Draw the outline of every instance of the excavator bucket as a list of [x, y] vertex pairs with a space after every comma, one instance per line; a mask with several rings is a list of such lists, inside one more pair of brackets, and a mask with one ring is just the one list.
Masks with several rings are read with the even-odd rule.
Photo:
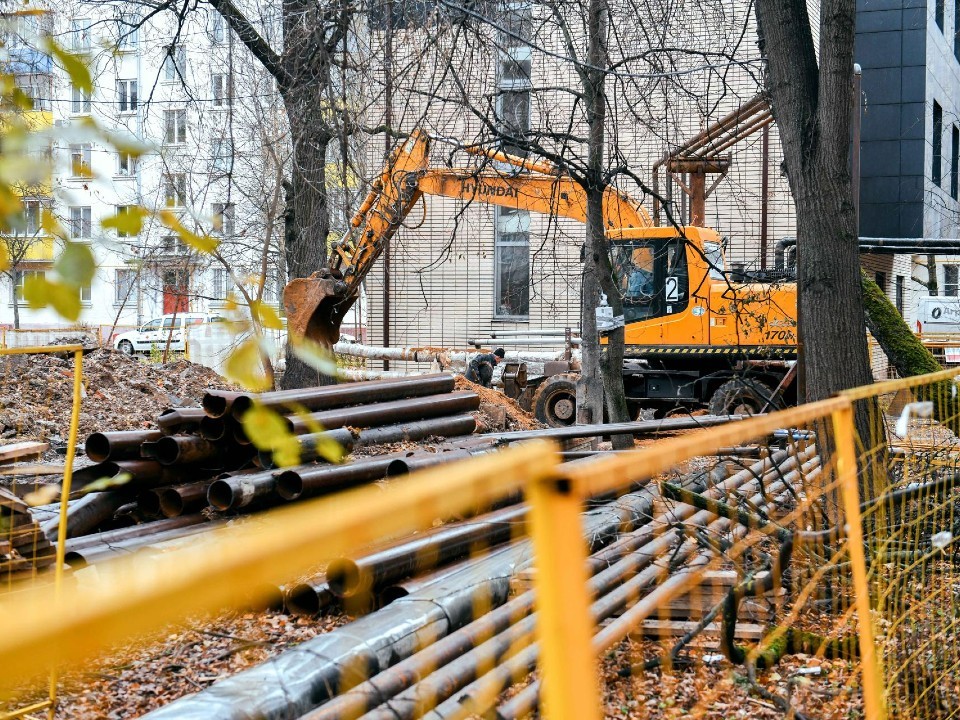
[[342, 319], [356, 299], [347, 293], [345, 284], [340, 280], [315, 273], [308, 278], [295, 278], [287, 284], [284, 290], [283, 299], [287, 317], [288, 332], [295, 337], [304, 337], [329, 348], [339, 340]]

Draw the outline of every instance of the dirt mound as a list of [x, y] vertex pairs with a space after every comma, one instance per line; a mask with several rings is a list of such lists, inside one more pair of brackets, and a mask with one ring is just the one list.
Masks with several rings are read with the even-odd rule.
[[[148, 364], [113, 350], [101, 349], [84, 356], [83, 373], [84, 394], [81, 405], [79, 436], [80, 443], [91, 432], [102, 430], [129, 430], [153, 428], [155, 419], [164, 408], [198, 405], [206, 388], [233, 389], [220, 376], [208, 368], [183, 360], [162, 364]], [[64, 442], [68, 435], [73, 384], [72, 359], [53, 355], [16, 355], [0, 357], [0, 441], [14, 439], [51, 441], [55, 444]]]
[[502, 430], [531, 430], [546, 427], [530, 414], [521, 408], [518, 403], [497, 390], [486, 388], [471, 382], [460, 374], [456, 378], [456, 390], [467, 390], [475, 392], [480, 396], [481, 404], [480, 409], [474, 414], [478, 424], [477, 432], [481, 433]]

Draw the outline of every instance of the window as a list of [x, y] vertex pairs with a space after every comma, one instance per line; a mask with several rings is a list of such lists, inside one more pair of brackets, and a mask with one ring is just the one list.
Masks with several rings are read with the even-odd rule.
[[186, 109], [164, 110], [165, 126], [165, 142], [168, 144], [182, 144], [186, 142]]
[[70, 24], [70, 46], [75, 51], [84, 52], [91, 50], [91, 24], [89, 20], [85, 19], [73, 19]]
[[502, 21], [502, 43], [505, 48], [525, 47], [532, 35], [532, 11], [530, 3], [508, 3], [504, 9]]
[[228, 74], [214, 74], [211, 76], [212, 84], [213, 107], [226, 107], [232, 105], [232, 76]]
[[79, 295], [81, 303], [86, 304], [91, 304], [91, 287], [88, 283], [88, 285], [84, 285], [79, 288]]
[[124, 305], [134, 296], [137, 274], [136, 270], [126, 268], [115, 270], [115, 280], [114, 284], [115, 294], [114, 305]]
[[91, 208], [88, 206], [74, 206], [70, 208], [69, 230], [71, 239], [89, 239], [91, 236]]
[[92, 146], [89, 142], [82, 144], [71, 144], [69, 148], [70, 150], [70, 173], [72, 177], [91, 177], [92, 173], [91, 165], [92, 161]]
[[210, 36], [212, 44], [220, 44], [224, 42], [225, 38], [225, 22], [223, 16], [214, 10], [210, 10], [211, 22]]
[[950, 264], [943, 266], [944, 272], [944, 296], [954, 297], [958, 296], [958, 290], [960, 290], [960, 265]]
[[186, 175], [182, 173], [170, 173], [164, 175], [165, 201], [167, 207], [182, 207], [186, 205]]
[[235, 206], [231, 203], [213, 203], [211, 207], [212, 211], [214, 232], [224, 236], [233, 236], [235, 229]]
[[15, 271], [16, 280], [14, 292], [15, 298], [18, 302], [24, 301], [24, 288], [25, 284], [28, 279], [45, 277], [45, 270], [22, 270], [18, 272]]
[[227, 278], [227, 273], [225, 269], [221, 268], [215, 268], [212, 272], [212, 298], [218, 300], [222, 300], [226, 298]]
[[504, 208], [496, 208], [495, 247], [495, 303], [494, 313], [496, 317], [529, 317], [530, 278], [529, 227], [529, 212]]
[[953, 199], [958, 199], [958, 181], [960, 181], [960, 150], [960, 129], [955, 124], [952, 128], [951, 160], [950, 173], [950, 194]]
[[[116, 207], [116, 215], [121, 216], [129, 214], [132, 210], [132, 206], [125, 205], [121, 205]], [[131, 234], [124, 230], [118, 229], [117, 232], [117, 236], [120, 238], [129, 237]]]
[[136, 112], [138, 105], [138, 88], [136, 80], [117, 80], [117, 91], [119, 112], [124, 113]]
[[685, 242], [681, 239], [654, 239], [629, 242], [619, 242], [613, 245], [611, 257], [618, 285], [623, 296], [624, 317], [626, 322], [640, 321], [681, 312], [688, 306], [688, 274]]
[[939, 186], [942, 180], [942, 140], [943, 130], [942, 107], [934, 100], [933, 109], [932, 144], [933, 148], [932, 171], [932, 182]]
[[134, 51], [138, 44], [138, 26], [139, 20], [135, 18], [130, 18], [126, 19], [121, 18], [117, 18], [117, 50], [124, 52]]
[[905, 278], [901, 275], [897, 275], [895, 278], [895, 305], [898, 312], [903, 316], [905, 304]]
[[117, 169], [118, 175], [127, 176], [134, 176], [137, 174], [138, 158], [129, 152], [123, 151], [118, 151], [118, 162]]
[[71, 113], [78, 114], [90, 113], [91, 109], [91, 96], [89, 91], [84, 90], [72, 85], [72, 94]]
[[24, 200], [22, 203], [23, 208], [24, 226], [24, 234], [29, 235], [37, 235], [41, 229], [41, 204], [39, 200]]
[[231, 140], [227, 138], [216, 138], [212, 140], [211, 156], [212, 155], [211, 163], [212, 169], [223, 172], [228, 172], [231, 168], [233, 152], [233, 145]]
[[51, 91], [49, 78], [44, 78], [40, 76], [16, 76], [16, 86], [31, 99], [31, 109], [36, 110], [50, 110]]
[[163, 72], [164, 80], [168, 82], [173, 82], [185, 76], [186, 64], [186, 51], [184, 46], [180, 45], [175, 45], [166, 47], [166, 54], [163, 65]]
[[162, 237], [162, 248], [164, 253], [170, 255], [182, 255], [187, 253], [187, 248], [178, 236], [172, 235]]

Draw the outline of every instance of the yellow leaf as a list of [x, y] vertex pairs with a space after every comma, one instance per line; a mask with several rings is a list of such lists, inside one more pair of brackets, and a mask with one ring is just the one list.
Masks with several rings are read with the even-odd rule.
[[167, 210], [161, 210], [158, 216], [162, 224], [166, 227], [174, 231], [180, 239], [198, 251], [207, 254], [214, 252], [220, 242], [215, 238], [206, 234], [201, 235], [188, 230], [181, 222], [177, 215], [171, 211]]
[[114, 476], [101, 478], [86, 485], [82, 489], [84, 493], [103, 491], [128, 484], [133, 478], [132, 474], [126, 472], [122, 472]]
[[32, 309], [40, 309], [46, 307], [50, 302], [50, 284], [43, 275], [30, 275], [25, 278], [23, 284], [23, 296], [28, 305]]
[[141, 232], [144, 218], [147, 216], [148, 212], [145, 208], [138, 206], [128, 206], [124, 212], [119, 212], [115, 215], [105, 218], [101, 222], [101, 226], [105, 229], [116, 229], [118, 233], [133, 236], [137, 235]]
[[288, 340], [289, 345], [294, 354], [315, 370], [329, 376], [335, 376], [337, 372], [336, 359], [332, 352], [320, 344], [305, 338], [295, 338], [291, 335]]
[[299, 444], [290, 430], [288, 422], [279, 413], [256, 403], [244, 415], [241, 421], [246, 435], [258, 449], [272, 452], [274, 463], [281, 467], [289, 467], [299, 464], [300, 458], [300, 451]]
[[44, 276], [33, 276], [25, 278], [24, 284], [24, 298], [31, 309], [38, 309], [51, 305], [55, 311], [67, 320], [76, 321], [79, 317], [82, 307], [79, 295], [79, 287], [65, 282], [50, 281]]
[[41, 212], [41, 228], [48, 234], [65, 240], [68, 236], [66, 231], [59, 222], [54, 214], [47, 208], [43, 208]]
[[10, 261], [8, 253], [5, 245], [0, 242], [0, 272], [3, 272], [10, 268]]
[[47, 37], [45, 41], [46, 50], [61, 64], [68, 75], [72, 84], [82, 91], [90, 93], [93, 89], [91, 74], [84, 59], [80, 56], [61, 48], [52, 37]]
[[258, 344], [255, 338], [249, 338], [232, 351], [224, 364], [224, 374], [230, 380], [250, 390], [261, 392], [272, 389], [273, 385], [273, 379], [267, 371], [262, 360], [262, 355]]
[[254, 316], [262, 327], [270, 329], [279, 330], [283, 330], [283, 323], [276, 311], [273, 307], [265, 303], [255, 300], [251, 302], [251, 311]]

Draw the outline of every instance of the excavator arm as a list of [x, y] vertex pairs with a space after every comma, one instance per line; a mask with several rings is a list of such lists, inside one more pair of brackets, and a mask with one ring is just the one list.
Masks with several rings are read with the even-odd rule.
[[[342, 319], [359, 294], [360, 285], [382, 253], [386, 245], [423, 195], [441, 196], [586, 221], [587, 205], [586, 193], [571, 177], [560, 174], [552, 165], [486, 150], [472, 149], [468, 151], [518, 168], [522, 171], [515, 174], [465, 169], [429, 168], [430, 138], [425, 132], [415, 131], [404, 143], [395, 148], [384, 170], [352, 219], [350, 229], [332, 248], [327, 267], [308, 278], [293, 279], [285, 288], [284, 299], [290, 332], [329, 346], [337, 341]], [[603, 205], [604, 223], [607, 229], [651, 227], [652, 223], [648, 214], [636, 200], [609, 187], [605, 192]]]

